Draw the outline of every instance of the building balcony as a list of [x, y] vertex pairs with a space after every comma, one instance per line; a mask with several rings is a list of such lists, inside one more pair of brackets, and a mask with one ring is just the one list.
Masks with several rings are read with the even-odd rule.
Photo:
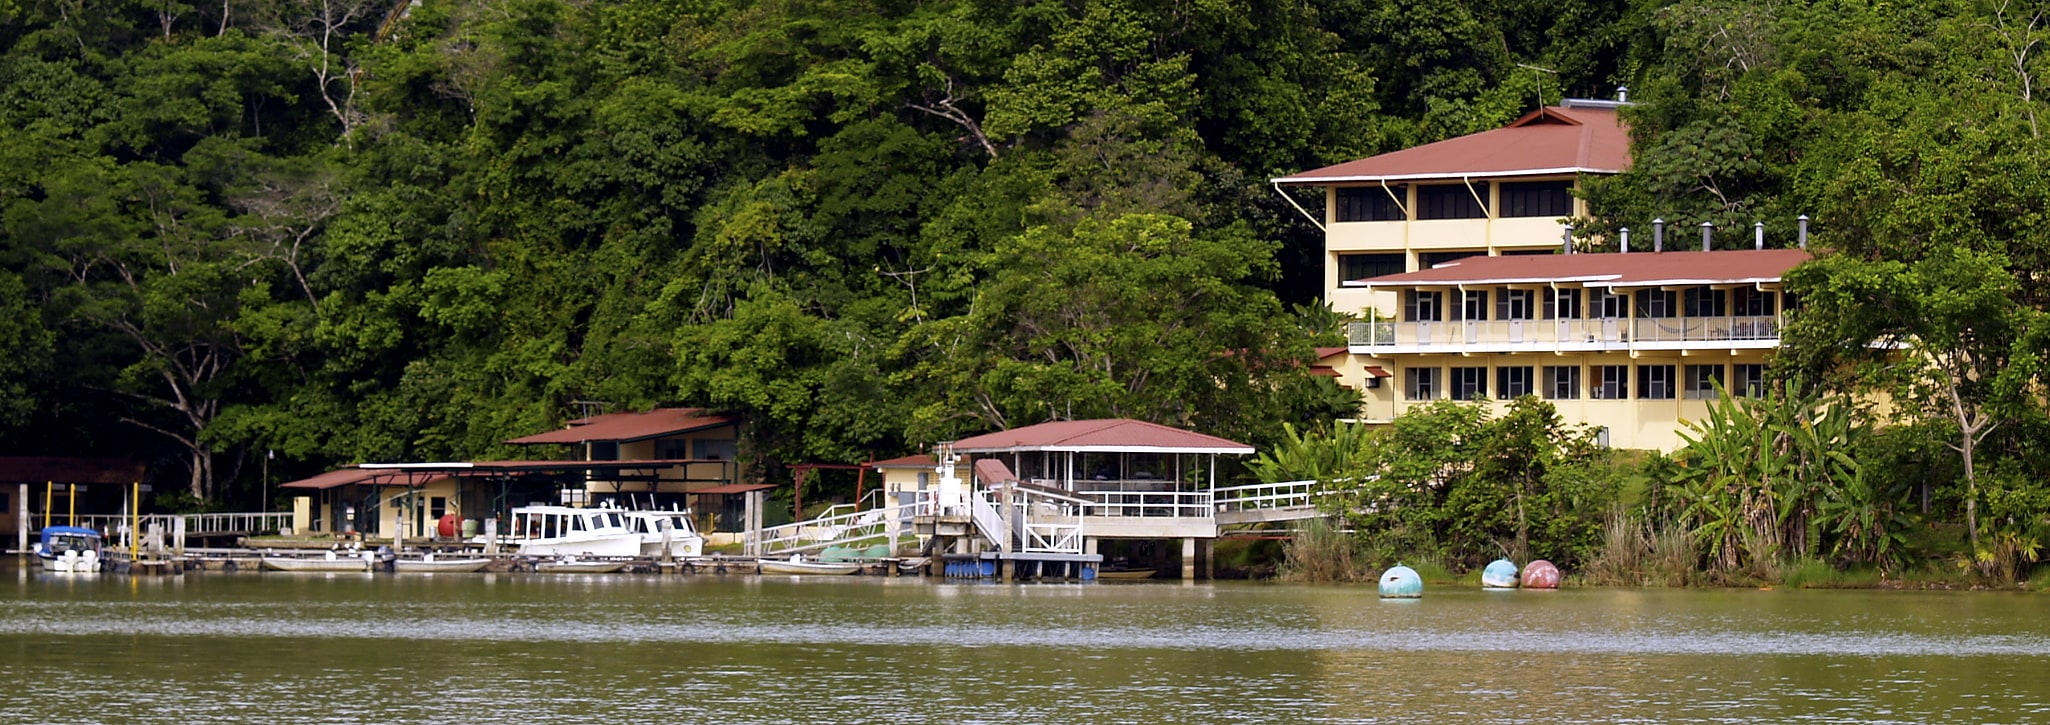
[[1618, 318], [1539, 320], [1409, 321], [1356, 322], [1349, 326], [1349, 351], [1361, 354], [1400, 354], [1522, 352], [1584, 352], [1649, 350], [1728, 349], [1767, 349], [1779, 346], [1779, 321], [1773, 316], [1724, 316], [1720, 317]]

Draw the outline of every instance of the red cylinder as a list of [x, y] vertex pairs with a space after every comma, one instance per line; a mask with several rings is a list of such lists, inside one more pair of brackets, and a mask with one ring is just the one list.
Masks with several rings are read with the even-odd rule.
[[461, 517], [454, 513], [447, 513], [439, 518], [437, 524], [437, 536], [444, 538], [453, 538], [460, 532]]

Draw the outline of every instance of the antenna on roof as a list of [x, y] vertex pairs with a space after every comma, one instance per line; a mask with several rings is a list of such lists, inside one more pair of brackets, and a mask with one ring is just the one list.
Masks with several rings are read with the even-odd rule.
[[[1556, 77], [1559, 73], [1555, 70], [1528, 64], [1518, 63], [1518, 67], [1528, 69], [1542, 73], [1550, 74]], [[1543, 76], [1538, 76], [1538, 80], [1536, 84], [1537, 108], [1544, 108], [1542, 81]]]

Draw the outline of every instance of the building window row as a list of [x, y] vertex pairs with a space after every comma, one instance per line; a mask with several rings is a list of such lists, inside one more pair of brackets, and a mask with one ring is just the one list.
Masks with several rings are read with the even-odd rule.
[[[1600, 400], [1714, 399], [1720, 383], [1735, 397], [1762, 397], [1765, 392], [1764, 364], [1734, 364], [1682, 365], [1662, 364], [1586, 366], [1586, 398]], [[1577, 400], [1583, 396], [1583, 368], [1579, 366], [1504, 366], [1494, 367], [1494, 397], [1507, 400], [1534, 393], [1551, 400]], [[1489, 368], [1481, 366], [1412, 366], [1403, 368], [1405, 399], [1419, 401], [1448, 397], [1454, 400], [1475, 400], [1489, 398]]]
[[[1506, 218], [1569, 217], [1573, 215], [1572, 181], [1568, 180], [1500, 183], [1497, 196], [1498, 216]], [[1489, 218], [1490, 182], [1479, 182], [1417, 185], [1414, 200], [1416, 217], [1421, 220]], [[1333, 219], [1339, 222], [1401, 221], [1407, 218], [1398, 199], [1410, 199], [1408, 185], [1382, 186], [1336, 187]]]
[[[1404, 321], [1446, 321], [1458, 321], [1560, 319], [1620, 319], [1632, 316], [1643, 319], [1743, 316], [1768, 317], [1775, 314], [1776, 293], [1746, 287], [1732, 290], [1697, 287], [1682, 292], [1670, 290], [1639, 290], [1631, 297], [1600, 289], [1526, 289], [1506, 288], [1454, 291], [1405, 289], [1404, 294]], [[1452, 294], [1460, 304], [1448, 308], [1445, 303], [1445, 295]], [[1384, 255], [1342, 255], [1340, 259], [1351, 256], [1380, 256]], [[1345, 280], [1364, 279], [1346, 275]]]

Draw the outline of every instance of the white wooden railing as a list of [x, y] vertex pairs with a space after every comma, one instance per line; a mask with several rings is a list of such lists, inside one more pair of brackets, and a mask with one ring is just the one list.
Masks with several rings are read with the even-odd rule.
[[1213, 516], [1213, 497], [1209, 491], [1076, 491], [1074, 496], [1087, 502], [1086, 515], [1135, 517], [1140, 516], [1209, 518]]
[[1216, 511], [1221, 514], [1245, 511], [1314, 507], [1316, 497], [1323, 494], [1316, 479], [1277, 483], [1268, 483], [1219, 488], [1214, 490]]
[[887, 536], [893, 529], [892, 522], [929, 511], [932, 505], [930, 497], [921, 497], [917, 502], [890, 506], [876, 505], [863, 509], [862, 505], [878, 503], [883, 500], [879, 492], [873, 492], [856, 503], [831, 505], [818, 517], [810, 520], [764, 528], [754, 540], [758, 556], [815, 550], [841, 544]]
[[1557, 319], [1551, 320], [1385, 321], [1351, 323], [1348, 328], [1349, 344], [1356, 347], [1441, 349], [1455, 351], [1471, 348], [1490, 350], [1516, 348], [1544, 349], [1626, 346], [1639, 343], [1702, 343], [1710, 345], [1739, 341], [1776, 341], [1779, 336], [1778, 320], [1772, 316], [1722, 316], [1706, 317]]

